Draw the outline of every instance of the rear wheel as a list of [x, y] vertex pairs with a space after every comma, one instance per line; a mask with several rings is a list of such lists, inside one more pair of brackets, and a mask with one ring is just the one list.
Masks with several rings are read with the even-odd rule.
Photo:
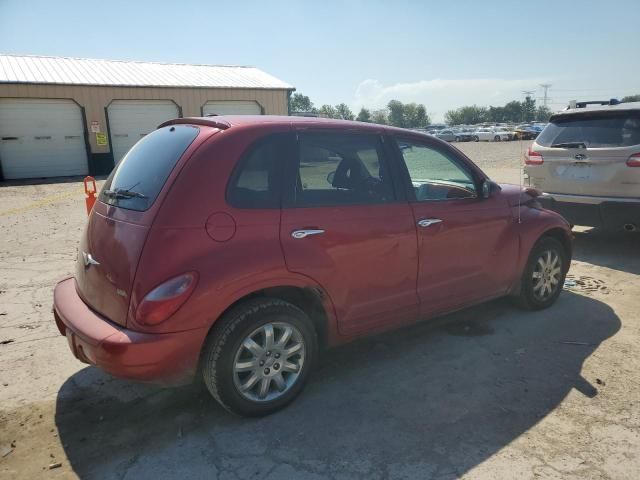
[[547, 308], [555, 302], [560, 294], [564, 284], [564, 280], [568, 269], [567, 255], [561, 243], [553, 237], [542, 237], [535, 245], [531, 252], [521, 280], [521, 287], [518, 302], [522, 307], [531, 310], [537, 310]]
[[250, 416], [268, 415], [286, 406], [302, 391], [315, 361], [317, 346], [316, 334], [312, 322], [306, 314], [294, 305], [278, 299], [260, 298], [243, 303], [228, 313], [212, 331], [205, 346], [202, 369], [204, 381], [211, 394], [224, 408], [239, 415]]
[[478, 136], [474, 136], [473, 139], [475, 142], [479, 142], [479, 138]]
[[501, 140], [500, 136], [496, 135], [494, 138], [494, 141], [497, 142], [501, 141]]
[[458, 136], [455, 137], [455, 142], [460, 142], [460, 137]]

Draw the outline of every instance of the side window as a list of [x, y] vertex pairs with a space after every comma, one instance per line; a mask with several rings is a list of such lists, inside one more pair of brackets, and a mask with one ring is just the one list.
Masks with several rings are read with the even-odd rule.
[[299, 136], [299, 162], [297, 170], [294, 202], [296, 206], [315, 206], [382, 203], [393, 201], [395, 197], [379, 137], [374, 135], [330, 134], [320, 134], [306, 133]]
[[472, 175], [446, 154], [435, 148], [398, 139], [398, 145], [401, 151], [418, 201], [426, 201], [473, 198], [477, 197], [476, 187]]
[[280, 208], [281, 181], [287, 147], [288, 136], [282, 135], [273, 135], [259, 141], [248, 150], [240, 160], [233, 174], [228, 188], [227, 199], [232, 206], [239, 208], [253, 208], [257, 209]]

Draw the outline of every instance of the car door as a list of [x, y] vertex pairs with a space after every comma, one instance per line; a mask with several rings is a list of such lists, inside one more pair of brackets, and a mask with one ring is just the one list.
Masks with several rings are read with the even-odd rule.
[[421, 304], [421, 313], [425, 315], [451, 310], [487, 298], [503, 294], [507, 291], [512, 274], [512, 267], [517, 258], [518, 241], [514, 233], [512, 215], [505, 198], [497, 191], [484, 200], [478, 195], [479, 185], [485, 176], [452, 147], [425, 139], [400, 138], [397, 141], [399, 155], [406, 173], [405, 181], [418, 232], [419, 266], [417, 289]]
[[334, 305], [341, 335], [353, 335], [367, 329], [384, 328], [414, 320], [419, 309], [416, 288], [418, 261], [416, 231], [412, 210], [393, 181], [385, 147], [379, 135], [347, 133], [341, 131], [319, 132], [302, 131], [297, 136], [297, 157], [290, 162], [286, 179], [287, 190], [281, 216], [281, 242], [288, 270], [308, 276], [322, 286]]

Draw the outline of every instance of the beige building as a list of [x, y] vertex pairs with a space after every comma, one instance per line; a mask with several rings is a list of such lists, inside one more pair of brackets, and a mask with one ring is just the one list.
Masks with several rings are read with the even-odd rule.
[[141, 138], [166, 120], [177, 117], [232, 114], [287, 115], [289, 97], [294, 87], [254, 67], [167, 64], [50, 57], [0, 55], [0, 179], [31, 178], [109, 173], [117, 161]]

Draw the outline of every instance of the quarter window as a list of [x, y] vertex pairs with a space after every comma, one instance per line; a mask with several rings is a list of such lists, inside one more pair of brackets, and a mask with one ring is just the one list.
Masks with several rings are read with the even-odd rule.
[[297, 169], [294, 203], [298, 206], [315, 206], [384, 203], [394, 200], [394, 192], [379, 137], [367, 135], [331, 134], [300, 134], [299, 139], [299, 161]]
[[398, 144], [407, 168], [417, 201], [428, 201], [473, 198], [477, 197], [476, 187], [472, 176], [455, 160], [445, 153], [432, 147], [413, 143], [409, 141], [399, 140]]
[[282, 173], [287, 147], [288, 136], [282, 135], [274, 135], [260, 141], [249, 150], [241, 160], [231, 180], [228, 195], [228, 200], [231, 205], [238, 208], [280, 208], [280, 189]]

